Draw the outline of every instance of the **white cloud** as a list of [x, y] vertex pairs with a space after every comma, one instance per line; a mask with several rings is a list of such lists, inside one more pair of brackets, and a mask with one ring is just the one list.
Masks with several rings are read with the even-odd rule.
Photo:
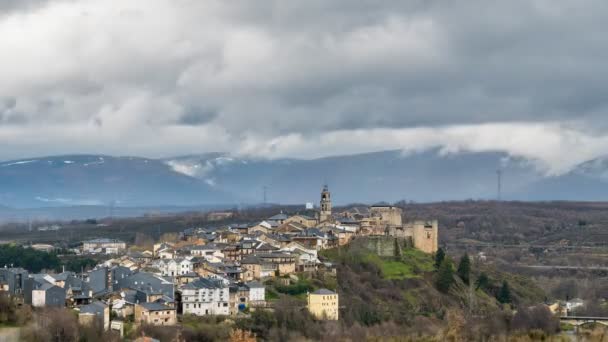
[[533, 160], [548, 173], [562, 173], [576, 163], [604, 154], [608, 134], [605, 53], [605, 35], [601, 34], [608, 5], [600, 1], [511, 1], [492, 6], [481, 0], [463, 3], [392, 1], [373, 4], [365, 1], [250, 1], [234, 2], [214, 0], [46, 0], [0, 6], [0, 88], [0, 160], [58, 153], [97, 153], [163, 156], [224, 150], [263, 157], [312, 157], [398, 148], [410, 151], [438, 147], [446, 151], [504, 151]]

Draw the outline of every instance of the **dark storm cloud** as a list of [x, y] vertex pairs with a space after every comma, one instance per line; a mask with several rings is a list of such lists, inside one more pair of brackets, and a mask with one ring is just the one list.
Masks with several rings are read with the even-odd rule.
[[[608, 71], [607, 1], [517, 0], [491, 3], [481, 0], [459, 2], [419, 0], [401, 1], [341, 0], [277, 1], [107, 0], [0, 1], [0, 44], [10, 52], [0, 55], [0, 92], [18, 98], [11, 111], [25, 114], [20, 130], [0, 131], [0, 142], [17, 142], [19, 136], [35, 130], [58, 137], [41, 146], [58, 149], [70, 144], [69, 136], [86, 146], [107, 146], [110, 153], [134, 138], [140, 142], [133, 153], [161, 154], [189, 152], [211, 141], [213, 149], [261, 152], [267, 145], [273, 155], [303, 149], [310, 154], [326, 142], [336, 153], [352, 151], [347, 130], [354, 135], [394, 130], [394, 142], [425, 145], [481, 146], [520, 153], [522, 144], [510, 140], [511, 132], [501, 132], [499, 127], [518, 127], [535, 132], [547, 146], [586, 146], [584, 156], [596, 153], [590, 141], [604, 138], [608, 130]], [[554, 160], [553, 150], [544, 147], [535, 152], [540, 159]], [[446, 142], [438, 136], [443, 133], [455, 135]], [[159, 135], [164, 135], [164, 145], [157, 144]], [[398, 135], [423, 134], [412, 139]], [[62, 134], [71, 129], [78, 134]]]
[[180, 116], [178, 120], [178, 124], [183, 125], [187, 125], [194, 126], [203, 125], [211, 121], [218, 116], [218, 112], [215, 110], [198, 106], [192, 106], [185, 109], [184, 113]]

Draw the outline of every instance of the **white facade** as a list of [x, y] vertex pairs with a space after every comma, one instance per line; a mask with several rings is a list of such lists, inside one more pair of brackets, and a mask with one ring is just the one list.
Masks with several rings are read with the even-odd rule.
[[91, 254], [99, 253], [104, 250], [106, 251], [106, 254], [118, 254], [124, 252], [126, 249], [126, 243], [122, 241], [113, 239], [97, 239], [83, 242], [82, 250], [86, 253], [93, 253]]
[[212, 315], [229, 315], [229, 289], [226, 287], [222, 288], [214, 287], [200, 287], [196, 288], [186, 288], [182, 289], [183, 314], [191, 314], [199, 316]]
[[252, 302], [258, 302], [265, 301], [265, 288], [263, 287], [253, 287], [249, 289], [249, 301]]
[[168, 260], [161, 260], [159, 263], [159, 267], [162, 276], [173, 276], [184, 275], [190, 273], [194, 271], [194, 263], [189, 259], [170, 259]]
[[216, 263], [221, 262], [224, 257], [224, 253], [222, 253], [220, 249], [193, 249], [189, 252], [194, 256], [198, 256], [203, 258], [207, 261], [212, 263]]
[[45, 307], [46, 305], [46, 291], [42, 290], [33, 290], [32, 293], [32, 306], [35, 307]]

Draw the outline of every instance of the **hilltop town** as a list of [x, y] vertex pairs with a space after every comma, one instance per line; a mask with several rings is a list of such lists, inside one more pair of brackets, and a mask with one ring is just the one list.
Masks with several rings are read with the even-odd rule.
[[[322, 273], [329, 277], [337, 277], [335, 265], [330, 262], [322, 262], [319, 255], [323, 251], [346, 246], [354, 240], [371, 237], [387, 237], [405, 248], [414, 248], [429, 254], [436, 253], [438, 246], [438, 221], [420, 221], [404, 222], [402, 209], [388, 205], [351, 208], [337, 213], [332, 210], [331, 193], [326, 185], [322, 190], [318, 211], [311, 216], [303, 214], [288, 215], [281, 212], [261, 221], [228, 225], [219, 228], [193, 227], [180, 232], [173, 241], [157, 241], [150, 250], [127, 245], [124, 241], [108, 238], [88, 239], [71, 252], [79, 256], [108, 256], [91, 269], [80, 272], [38, 272], [8, 265], [0, 269], [0, 289], [20, 304], [37, 308], [71, 308], [78, 316], [78, 323], [83, 326], [92, 326], [124, 336], [127, 327], [132, 325], [175, 326], [181, 324], [181, 316], [238, 316], [257, 310], [272, 310], [278, 287], [286, 288], [298, 286], [313, 273]], [[333, 289], [309, 285], [305, 290], [306, 308], [313, 317], [320, 320], [340, 320], [340, 308], [349, 305], [340, 301], [340, 293]], [[213, 213], [211, 221], [228, 218], [231, 213]], [[34, 249], [50, 251], [53, 245], [37, 244]]]

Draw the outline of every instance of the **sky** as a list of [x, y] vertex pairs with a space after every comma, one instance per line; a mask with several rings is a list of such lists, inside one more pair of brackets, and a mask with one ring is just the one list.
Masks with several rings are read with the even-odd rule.
[[607, 32], [608, 2], [601, 0], [513, 0], [507, 1], [377, 0], [249, 0], [1, 0], [0, 9], [0, 160], [57, 154], [96, 153], [160, 157], [217, 151], [263, 158], [295, 157], [307, 158], [395, 149], [411, 153], [436, 147], [447, 154], [462, 151], [499, 151], [531, 160], [547, 173], [559, 174], [584, 161], [604, 155], [608, 149], [608, 37]]

